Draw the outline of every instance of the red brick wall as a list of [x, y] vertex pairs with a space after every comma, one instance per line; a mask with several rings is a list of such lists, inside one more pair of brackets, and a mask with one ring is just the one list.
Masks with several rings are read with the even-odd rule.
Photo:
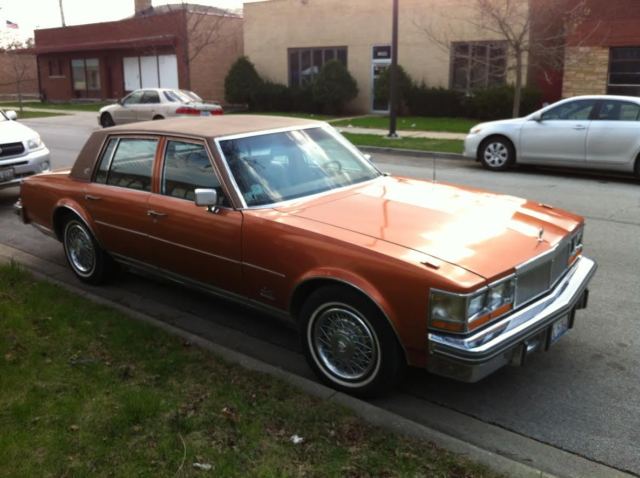
[[566, 42], [570, 46], [604, 46], [608, 47], [621, 46], [640, 46], [640, 0], [588, 0], [589, 15], [569, 37]]
[[[38, 95], [37, 67], [35, 55], [26, 53], [17, 54], [0, 51], [0, 97], [7, 98], [13, 98], [17, 93], [16, 75], [23, 77], [20, 87], [23, 94], [33, 97]], [[18, 74], [13, 66], [17, 66]]]

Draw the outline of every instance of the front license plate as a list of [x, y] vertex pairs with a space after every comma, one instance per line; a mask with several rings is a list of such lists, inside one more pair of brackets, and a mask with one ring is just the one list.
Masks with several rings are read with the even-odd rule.
[[13, 179], [14, 179], [15, 175], [14, 169], [12, 168], [8, 168], [10, 169], [0, 169], [0, 182], [9, 181]]
[[561, 318], [552, 324], [551, 328], [550, 337], [550, 344], [554, 343], [561, 337], [566, 333], [569, 328], [569, 315], [568, 315]]
[[210, 112], [208, 111], [201, 111], [201, 116], [210, 116]]

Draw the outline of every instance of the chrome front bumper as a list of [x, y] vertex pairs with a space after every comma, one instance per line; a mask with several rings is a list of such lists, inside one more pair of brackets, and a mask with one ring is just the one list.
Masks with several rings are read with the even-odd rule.
[[433, 373], [466, 382], [476, 382], [509, 363], [522, 364], [528, 354], [548, 348], [550, 340], [550, 330], [553, 323], [565, 316], [569, 316], [569, 329], [573, 326], [575, 311], [586, 307], [588, 296], [587, 286], [597, 268], [595, 261], [585, 257], [580, 257], [568, 272], [548, 294], [487, 328], [471, 335], [456, 336], [432, 332], [428, 333], [428, 347], [429, 353], [427, 369]]
[[50, 171], [50, 152], [46, 147], [20, 156], [7, 159], [0, 160], [0, 170], [9, 169], [13, 169], [14, 175], [13, 179], [0, 181], [0, 189], [19, 185], [24, 178], [43, 172]]

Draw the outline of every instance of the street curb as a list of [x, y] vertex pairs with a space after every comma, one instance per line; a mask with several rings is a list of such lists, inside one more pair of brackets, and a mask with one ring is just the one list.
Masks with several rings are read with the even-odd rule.
[[246, 369], [263, 373], [276, 377], [312, 396], [344, 406], [369, 423], [401, 434], [430, 442], [443, 449], [484, 465], [507, 476], [519, 478], [556, 478], [553, 475], [509, 458], [481, 448], [421, 424], [415, 422], [354, 397], [338, 392], [324, 385], [294, 374], [218, 344], [119, 303], [65, 282], [38, 270], [34, 260], [27, 256], [22, 262], [16, 255], [31, 255], [1, 243], [0, 248], [0, 263], [17, 262], [32, 272], [36, 278], [50, 282], [101, 305], [109, 306], [136, 320], [150, 324], [213, 353], [228, 362], [236, 364]]
[[374, 154], [377, 153], [391, 154], [399, 156], [406, 156], [426, 158], [431, 159], [436, 158], [436, 159], [459, 160], [466, 160], [471, 161], [471, 159], [467, 158], [461, 154], [455, 153], [437, 152], [395, 148], [385, 147], [363, 146], [355, 146], [361, 151]]

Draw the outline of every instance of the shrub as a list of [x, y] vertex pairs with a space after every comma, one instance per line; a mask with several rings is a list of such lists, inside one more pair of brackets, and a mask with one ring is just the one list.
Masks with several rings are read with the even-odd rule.
[[225, 98], [228, 103], [244, 103], [249, 104], [250, 108], [253, 107], [253, 99], [263, 85], [263, 81], [258, 74], [253, 64], [248, 58], [243, 56], [238, 59], [231, 67], [225, 79]]
[[269, 81], [264, 81], [253, 94], [250, 102], [253, 109], [260, 111], [275, 111], [288, 112], [292, 110], [292, 98], [291, 91], [287, 86]]
[[[513, 103], [515, 90], [512, 86], [503, 86], [474, 91], [466, 100], [467, 110], [467, 116], [476, 118], [489, 120], [507, 118], [512, 116]], [[539, 91], [530, 87], [525, 87], [522, 91], [520, 110], [520, 115], [523, 116], [532, 112], [539, 108], [541, 101], [541, 95]]]
[[[399, 111], [402, 112], [407, 110], [414, 87], [413, 81], [404, 68], [400, 65], [398, 65], [398, 90], [399, 96], [398, 101], [399, 107]], [[377, 98], [386, 103], [390, 101], [391, 66], [383, 71], [376, 83], [374, 93]]]
[[442, 88], [428, 88], [424, 82], [419, 85], [414, 85], [410, 92], [407, 100], [407, 104], [410, 114], [418, 116], [447, 117], [465, 116], [464, 95], [459, 92]]
[[313, 100], [324, 105], [327, 112], [333, 114], [338, 114], [342, 112], [346, 103], [356, 97], [358, 93], [358, 88], [355, 80], [344, 65], [339, 60], [331, 60], [323, 65], [312, 86]]

